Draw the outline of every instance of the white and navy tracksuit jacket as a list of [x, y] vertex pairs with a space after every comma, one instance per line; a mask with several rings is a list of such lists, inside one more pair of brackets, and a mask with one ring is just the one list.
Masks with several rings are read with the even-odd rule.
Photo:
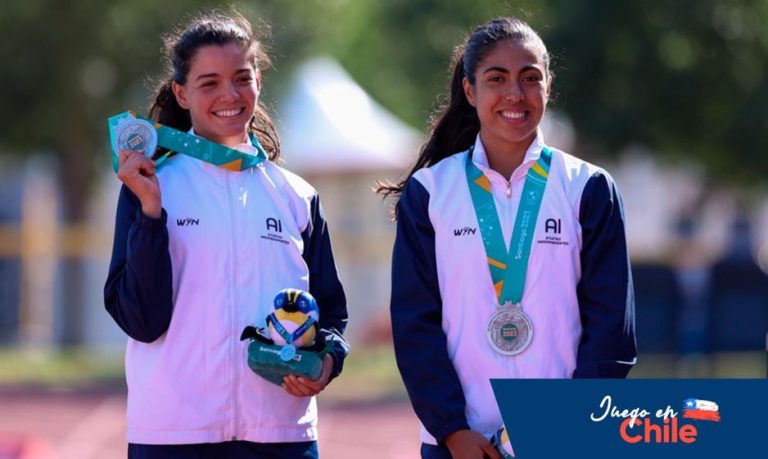
[[[523, 310], [532, 319], [534, 334], [530, 347], [519, 356], [509, 357], [494, 352], [486, 338], [488, 322], [498, 304], [465, 174], [466, 152], [458, 153], [415, 173], [406, 185], [397, 206], [397, 235], [394, 247], [391, 311], [397, 363], [416, 413], [422, 423], [422, 441], [429, 444], [441, 443], [452, 431], [468, 427], [490, 437], [503, 423], [488, 380], [495, 378], [625, 377], [635, 360], [634, 301], [621, 200], [611, 177], [603, 170], [554, 148], [549, 177], [535, 228], [522, 301]], [[509, 244], [524, 182], [529, 168], [537, 161], [543, 144], [537, 137], [509, 181], [489, 168], [486, 153], [478, 135], [472, 160], [489, 178], [505, 241]]]
[[[281, 288], [307, 289], [318, 301], [320, 326], [329, 337], [337, 338], [333, 352], [335, 378], [341, 370], [347, 347], [340, 336], [347, 322], [346, 299], [336, 271], [326, 224], [316, 191], [302, 179], [268, 161], [242, 172], [234, 172], [179, 154], [158, 172], [164, 208], [161, 219], [144, 217], [138, 199], [124, 186], [119, 197], [113, 253], [105, 293], [105, 306], [116, 322], [130, 336], [126, 353], [126, 374], [128, 386], [128, 442], [140, 444], [177, 444], [216, 443], [235, 439], [263, 443], [309, 441], [317, 439], [317, 418], [315, 397], [295, 397], [254, 374], [247, 365], [247, 342], [239, 339], [244, 326], [261, 323], [273, 309], [273, 298]], [[254, 152], [253, 146], [242, 144], [238, 149]]]

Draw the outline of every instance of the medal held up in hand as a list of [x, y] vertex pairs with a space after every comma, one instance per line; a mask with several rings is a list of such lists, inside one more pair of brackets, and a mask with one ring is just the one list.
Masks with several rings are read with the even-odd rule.
[[157, 147], [158, 139], [157, 132], [150, 122], [142, 119], [125, 117], [118, 120], [114, 129], [114, 143], [113, 147], [116, 152], [128, 150], [133, 151], [142, 151], [147, 157], [151, 157], [154, 153]]
[[267, 154], [254, 135], [250, 135], [251, 144], [257, 150], [256, 154], [246, 153], [186, 132], [183, 132], [138, 116], [131, 112], [125, 112], [108, 118], [108, 124], [112, 154], [112, 163], [114, 171], [118, 172], [119, 162], [119, 152], [127, 150], [134, 151], [142, 151], [147, 157], [152, 158], [158, 146], [169, 150], [165, 155], [157, 159], [156, 163], [158, 167], [173, 152], [189, 156], [229, 170], [241, 171], [259, 164], [267, 159]]

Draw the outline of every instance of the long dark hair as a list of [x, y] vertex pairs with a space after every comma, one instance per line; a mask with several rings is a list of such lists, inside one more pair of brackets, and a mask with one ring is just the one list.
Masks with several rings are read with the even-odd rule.
[[449, 87], [449, 102], [442, 106], [432, 115], [429, 138], [422, 146], [416, 163], [399, 183], [379, 183], [376, 191], [384, 197], [398, 198], [402, 192], [408, 179], [421, 168], [432, 166], [441, 160], [458, 152], [466, 150], [473, 145], [480, 130], [480, 123], [476, 110], [467, 100], [463, 86], [465, 76], [471, 85], [475, 85], [475, 73], [479, 65], [500, 41], [513, 40], [524, 42], [532, 41], [543, 48], [543, 58], [549, 79], [552, 76], [549, 67], [549, 55], [539, 35], [525, 22], [516, 18], [505, 17], [494, 19], [476, 28], [464, 43], [457, 46], [454, 50], [451, 64], [452, 74]]
[[[192, 125], [189, 112], [178, 104], [172, 89], [172, 82], [182, 85], [186, 83], [192, 59], [201, 47], [209, 45], [223, 46], [234, 43], [246, 50], [255, 70], [267, 68], [272, 64], [264, 48], [254, 35], [251, 25], [244, 17], [236, 13], [228, 15], [213, 13], [195, 18], [179, 30], [164, 37], [164, 44], [167, 71], [166, 76], [156, 90], [154, 100], [149, 109], [149, 118], [164, 125], [188, 132]], [[248, 129], [254, 134], [267, 153], [270, 160], [278, 160], [280, 153], [280, 141], [275, 125], [264, 106], [259, 102], [256, 107]], [[159, 148], [153, 157], [157, 158], [168, 151]]]

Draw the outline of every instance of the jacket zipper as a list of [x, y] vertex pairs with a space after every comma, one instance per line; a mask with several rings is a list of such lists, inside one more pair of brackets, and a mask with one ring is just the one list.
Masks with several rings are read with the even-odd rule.
[[[238, 416], [239, 396], [238, 398], [239, 375], [239, 361], [238, 342], [231, 337], [237, 336], [236, 328], [237, 308], [235, 294], [236, 290], [235, 287], [230, 287], [230, 294], [231, 328], [229, 341], [231, 344], [231, 355], [234, 363], [233, 368], [232, 398], [233, 402], [232, 411], [232, 441], [237, 441]], [[234, 213], [232, 209], [231, 176], [230, 172], [224, 172], [226, 177], [227, 199], [227, 207], [229, 214], [230, 228], [231, 232], [230, 239], [230, 264], [232, 285], [236, 286], [236, 272], [234, 260], [235, 254], [235, 234]]]
[[[505, 191], [505, 195], [507, 199], [507, 203], [504, 207], [504, 223], [502, 223], [502, 230], [508, 226], [510, 221], [512, 222], [512, 226], [514, 226], [514, 216], [510, 216], [511, 208], [511, 198], [512, 192], [511, 188], [512, 184], [512, 176], [510, 179], [505, 181], [506, 187]], [[505, 244], [506, 244], [511, 244], [511, 240], [506, 238], [505, 239]], [[511, 247], [507, 245], [506, 248], [508, 251]], [[511, 231], [515, 230], [512, 227]], [[511, 233], [509, 233], [511, 238]]]

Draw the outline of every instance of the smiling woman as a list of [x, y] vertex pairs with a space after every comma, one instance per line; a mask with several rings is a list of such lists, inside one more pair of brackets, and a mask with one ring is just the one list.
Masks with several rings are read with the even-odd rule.
[[[120, 151], [118, 177], [124, 183], [118, 204], [113, 253], [105, 289], [106, 309], [129, 337], [125, 360], [128, 389], [128, 438], [130, 459], [172, 458], [317, 458], [317, 411], [315, 398], [340, 371], [349, 348], [342, 337], [347, 317], [345, 296], [337, 275], [324, 213], [316, 191], [305, 181], [274, 163], [280, 152], [278, 137], [269, 115], [258, 104], [262, 83], [260, 67], [270, 63], [244, 17], [212, 15], [193, 20], [182, 32], [166, 39], [170, 74], [157, 93], [149, 115], [155, 121], [256, 157], [264, 149], [270, 159], [243, 170], [230, 170], [187, 155], [176, 155], [162, 165], [137, 152]], [[252, 324], [262, 325], [272, 309], [274, 294], [288, 287], [310, 292], [319, 308], [317, 345], [330, 351], [318, 360], [319, 376], [313, 380], [292, 374], [283, 377], [281, 387], [259, 377], [248, 368], [248, 343], [240, 340], [240, 331]], [[154, 159], [167, 152], [157, 151]]]
[[625, 377], [635, 361], [634, 306], [621, 201], [612, 179], [605, 170], [548, 146], [539, 129], [553, 82], [547, 49], [538, 34], [524, 22], [514, 18], [498, 18], [479, 27], [455, 50], [449, 104], [440, 110], [414, 167], [399, 184], [379, 187], [382, 194], [397, 196], [397, 234], [393, 252], [391, 311], [394, 346], [400, 372], [421, 425], [422, 458], [501, 457], [488, 440], [503, 426], [490, 383], [491, 378]]

